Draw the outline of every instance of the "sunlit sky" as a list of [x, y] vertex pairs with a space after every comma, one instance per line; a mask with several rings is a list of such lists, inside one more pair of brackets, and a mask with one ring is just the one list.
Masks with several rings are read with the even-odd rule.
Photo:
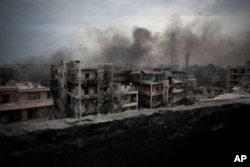
[[220, 23], [220, 32], [222, 36], [227, 36], [235, 38], [241, 32], [249, 31], [250, 25], [250, 0], [155, 0], [107, 0], [103, 1], [95, 0], [1, 0], [0, 7], [0, 63], [11, 63], [21, 57], [32, 55], [48, 55], [62, 48], [74, 48], [79, 46], [88, 48], [93, 51], [96, 47], [94, 39], [95, 34], [91, 33], [93, 29], [106, 32], [110, 29], [120, 32], [131, 38], [131, 33], [134, 27], [144, 27], [148, 29], [153, 33], [162, 32], [171, 24], [171, 18], [178, 16], [181, 20], [183, 25], [187, 24], [198, 17], [207, 20], [214, 21]]

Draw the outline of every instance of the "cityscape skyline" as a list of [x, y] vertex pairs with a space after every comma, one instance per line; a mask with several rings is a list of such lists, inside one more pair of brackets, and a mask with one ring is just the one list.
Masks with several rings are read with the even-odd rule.
[[184, 55], [186, 50], [190, 50], [191, 54], [190, 59], [190, 65], [198, 64], [203, 65], [211, 63], [222, 66], [242, 64], [248, 59], [249, 47], [249, 9], [250, 5], [248, 1], [244, 0], [236, 1], [222, 1], [210, 0], [199, 2], [197, 0], [187, 1], [183, 0], [175, 1], [166, 1], [156, 0], [151, 2], [139, 1], [135, 3], [130, 1], [122, 2], [113, 1], [113, 0], [103, 2], [89, 1], [33, 1], [25, 0], [27, 1], [3, 1], [0, 9], [1, 25], [0, 34], [1, 38], [0, 43], [0, 55], [1, 63], [34, 63], [54, 63], [64, 59], [70, 60], [74, 59], [92, 63], [101, 62], [112, 62], [116, 64], [130, 63], [137, 64], [169, 64], [171, 57], [169, 46], [171, 42], [170, 37], [170, 33], [176, 33], [176, 40], [177, 60], [180, 65], [184, 65]]

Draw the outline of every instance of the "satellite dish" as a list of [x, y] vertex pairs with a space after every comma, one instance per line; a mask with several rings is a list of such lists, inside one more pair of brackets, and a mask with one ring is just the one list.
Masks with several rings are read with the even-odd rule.
[[9, 85], [12, 86], [16, 86], [16, 81], [14, 79], [10, 79], [12, 80], [9, 80]]

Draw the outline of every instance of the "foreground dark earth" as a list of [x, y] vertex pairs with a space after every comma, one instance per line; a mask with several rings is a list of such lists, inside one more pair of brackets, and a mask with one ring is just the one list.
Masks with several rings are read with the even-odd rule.
[[[178, 165], [191, 166], [195, 165], [202, 166], [248, 166], [250, 159], [249, 148], [250, 136], [249, 138], [250, 126], [250, 101], [245, 100], [241, 101], [239, 100], [232, 103], [223, 103], [210, 106], [203, 106], [175, 111], [162, 109], [149, 115], [145, 114], [127, 118], [101, 122], [91, 122], [79, 125], [72, 125], [68, 127], [59, 129], [44, 129], [13, 135], [7, 135], [0, 132], [0, 166], [96, 166], [180, 166]], [[242, 154], [247, 155], [249, 159], [241, 163], [234, 163], [234, 157]]]

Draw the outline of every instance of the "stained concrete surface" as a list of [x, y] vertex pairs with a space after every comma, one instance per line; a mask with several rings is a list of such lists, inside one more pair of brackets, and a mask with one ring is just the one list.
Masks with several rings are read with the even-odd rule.
[[[183, 106], [167, 109], [164, 108], [152, 110], [130, 111], [118, 114], [89, 116], [78, 120], [72, 119], [48, 121], [37, 123], [24, 123], [8, 125], [0, 125], [0, 162], [1, 166], [86, 166], [178, 166], [241, 166], [248, 166], [250, 159], [249, 138], [250, 126], [250, 99], [243, 99], [192, 106]], [[242, 163], [234, 163], [234, 157], [243, 154], [247, 155], [249, 159]]]

